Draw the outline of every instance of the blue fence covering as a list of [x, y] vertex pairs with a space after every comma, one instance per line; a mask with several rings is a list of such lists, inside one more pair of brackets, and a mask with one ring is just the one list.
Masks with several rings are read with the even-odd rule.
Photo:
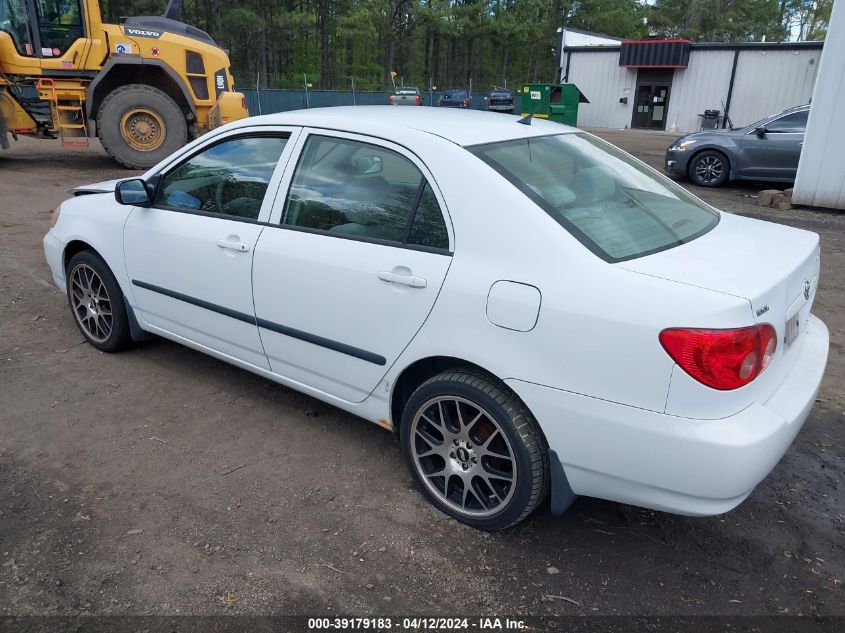
[[[307, 108], [361, 105], [387, 105], [392, 92], [386, 91], [380, 92], [309, 90], [306, 95], [306, 90], [271, 89], [261, 90], [239, 88], [246, 98], [250, 115], [267, 114]], [[486, 94], [472, 94], [469, 108], [479, 110], [486, 109]], [[436, 105], [441, 93], [421, 94], [423, 106]]]

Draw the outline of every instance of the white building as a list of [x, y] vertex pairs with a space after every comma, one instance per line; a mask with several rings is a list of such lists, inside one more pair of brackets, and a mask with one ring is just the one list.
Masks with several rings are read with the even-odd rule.
[[598, 33], [578, 29], [566, 28], [562, 28], [558, 31], [562, 40], [563, 48], [570, 47], [593, 46], [619, 46], [623, 40], [622, 39]]
[[[562, 81], [576, 85], [591, 103], [579, 106], [578, 126], [588, 127], [656, 129], [684, 133], [700, 129], [705, 110], [719, 110], [718, 127], [727, 126], [723, 116], [726, 112], [735, 126], [745, 125], [786, 108], [811, 102], [824, 42], [750, 43], [694, 43], [684, 40], [617, 41], [594, 34], [573, 36], [572, 31], [560, 29], [558, 50], [563, 52], [559, 60]], [[594, 43], [583, 43], [585, 38], [594, 38]]]
[[845, 108], [845, 8], [842, 2], [835, 2], [829, 23], [825, 58], [819, 69], [819, 76], [814, 94], [794, 189], [793, 201], [800, 204], [845, 209], [845, 127], [842, 123], [842, 113]]

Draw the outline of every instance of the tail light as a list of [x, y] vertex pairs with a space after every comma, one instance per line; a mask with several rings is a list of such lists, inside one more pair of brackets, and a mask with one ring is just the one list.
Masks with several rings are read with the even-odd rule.
[[389, 105], [393, 105], [394, 103], [394, 97], [395, 96], [391, 95], [389, 97]]
[[463, 100], [463, 107], [466, 108], [468, 107], [468, 100]]
[[720, 390], [733, 390], [748, 384], [761, 374], [772, 361], [777, 345], [777, 335], [775, 329], [768, 324], [733, 329], [703, 329], [673, 328], [662, 331], [659, 336], [660, 343], [666, 351], [685, 372], [695, 379], [709, 387]]
[[415, 101], [417, 105], [420, 105], [421, 103], [421, 98], [418, 94], [415, 98]]
[[247, 110], [247, 101], [246, 97], [242, 97], [242, 108], [245, 110]]

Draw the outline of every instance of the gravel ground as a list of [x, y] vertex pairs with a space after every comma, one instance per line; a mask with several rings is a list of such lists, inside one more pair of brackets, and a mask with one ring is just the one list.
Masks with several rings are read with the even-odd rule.
[[[687, 518], [581, 497], [564, 517], [552, 518], [547, 503], [517, 528], [491, 535], [471, 530], [434, 511], [414, 490], [391, 434], [329, 406], [175, 344], [158, 339], [120, 355], [103, 355], [82, 341], [63, 298], [52, 285], [40, 246], [51, 210], [73, 185], [131, 175], [110, 162], [99, 147], [61, 150], [57, 142], [24, 139], [0, 155], [0, 615], [53, 614], [427, 614], [728, 615], [759, 614], [845, 615], [842, 586], [845, 576], [843, 487], [845, 294], [845, 215], [804, 209], [781, 212], [757, 209], [753, 197], [763, 184], [694, 191], [721, 209], [814, 230], [822, 236], [824, 272], [814, 310], [829, 326], [832, 338], [828, 372], [815, 409], [785, 458], [742, 506], [725, 516]], [[659, 168], [669, 135], [601, 130], [600, 134]]]

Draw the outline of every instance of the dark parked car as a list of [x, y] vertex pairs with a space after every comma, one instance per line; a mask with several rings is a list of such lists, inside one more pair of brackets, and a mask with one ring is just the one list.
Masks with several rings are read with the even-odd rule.
[[419, 89], [415, 87], [405, 87], [395, 89], [394, 94], [389, 96], [389, 105], [422, 105], [422, 101]]
[[511, 113], [515, 110], [514, 94], [511, 90], [495, 88], [487, 95], [487, 110], [501, 112]]
[[470, 97], [466, 90], [457, 90], [451, 89], [445, 91], [442, 96], [438, 101], [438, 106], [443, 107], [468, 109]]
[[742, 128], [723, 130], [711, 130], [692, 133], [678, 139], [666, 150], [665, 169], [670, 174], [688, 177], [694, 184], [710, 187], [718, 187], [731, 180], [759, 180], [794, 183], [803, 142], [810, 106], [806, 105], [789, 109]]

